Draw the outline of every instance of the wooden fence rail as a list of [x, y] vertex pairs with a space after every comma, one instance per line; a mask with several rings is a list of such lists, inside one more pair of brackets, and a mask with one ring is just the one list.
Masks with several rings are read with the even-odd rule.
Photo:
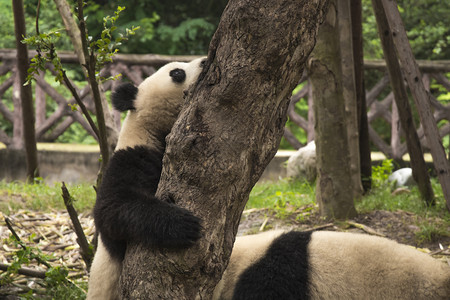
[[[407, 151], [406, 145], [402, 137], [398, 113], [389, 84], [388, 78], [385, 74], [380, 80], [366, 91], [370, 139], [374, 146], [388, 157], [399, 161]], [[51, 82], [47, 82], [42, 73], [33, 84], [35, 95], [36, 119], [36, 137], [39, 142], [53, 142], [75, 122], [79, 123], [90, 135], [95, 136], [92, 130], [80, 112], [72, 110], [69, 105], [75, 104], [75, 100], [61, 95]], [[22, 137], [22, 126], [20, 109], [19, 84], [16, 69], [16, 51], [11, 49], [0, 49], [0, 112], [2, 123], [0, 127], [0, 142], [11, 148], [21, 148], [23, 144]], [[101, 73], [105, 77], [122, 74], [121, 80], [128, 80], [137, 85], [161, 66], [172, 61], [190, 61], [198, 56], [170, 56], [150, 54], [142, 55], [132, 54], [128, 55], [120, 54], [114, 56], [114, 62], [105, 66]], [[419, 60], [418, 63], [423, 75], [422, 79], [431, 96], [434, 117], [439, 126], [439, 131], [441, 138], [450, 135], [450, 103], [438, 102], [437, 97], [443, 93], [450, 93], [450, 83], [445, 74], [450, 72], [450, 61], [423, 61]], [[303, 88], [292, 97], [288, 113], [291, 121], [304, 130], [309, 142], [314, 139], [314, 124], [312, 108], [304, 118], [295, 111], [295, 104], [300, 101], [306, 101], [310, 109], [313, 102], [311, 88], [306, 74], [301, 81], [307, 82]], [[365, 70], [386, 73], [386, 63], [382, 60], [364, 61]], [[93, 112], [95, 108], [87, 86], [83, 87], [78, 87], [74, 84], [83, 101], [89, 110]], [[373, 129], [372, 123], [381, 121], [391, 128], [391, 133], [389, 137], [382, 136]], [[64, 64], [78, 64], [78, 60], [73, 53], [61, 52], [59, 56]], [[286, 140], [296, 148], [302, 147], [302, 143], [286, 128], [285, 133]], [[415, 124], [424, 150], [428, 147], [421, 124]], [[103, 86], [104, 92], [112, 90], [118, 85], [120, 81], [107, 81]], [[118, 112], [113, 112], [116, 127], [120, 129], [120, 116]], [[54, 101], [56, 105], [48, 105], [47, 101]], [[30, 51], [29, 56], [33, 57], [36, 52]], [[47, 72], [54, 72], [49, 65]], [[11, 88], [13, 93], [7, 93]], [[49, 110], [48, 107], [57, 107]]]

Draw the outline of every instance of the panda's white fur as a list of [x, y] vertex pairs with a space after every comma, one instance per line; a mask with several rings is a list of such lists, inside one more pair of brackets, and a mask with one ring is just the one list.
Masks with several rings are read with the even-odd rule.
[[101, 236], [99, 236], [96, 252], [90, 270], [89, 282], [87, 299], [97, 300], [103, 299], [107, 300], [120, 299], [118, 287], [122, 264], [113, 258], [106, 249], [101, 240]]
[[214, 291], [213, 298], [214, 300], [223, 299], [232, 299], [235, 287], [239, 277], [242, 273], [245, 270], [255, 263], [259, 258], [263, 257], [271, 243], [276, 238], [285, 232], [281, 230], [274, 230], [252, 235], [240, 236], [236, 238], [228, 265]]
[[[138, 88], [138, 93], [134, 102], [135, 110], [130, 110], [123, 124], [120, 132], [116, 150], [142, 145], [149, 147], [154, 147], [160, 150], [164, 150], [164, 146], [158, 137], [169, 133], [177, 117], [182, 105], [183, 93], [198, 77], [201, 70], [200, 65], [204, 58], [200, 58], [188, 63], [178, 62], [174, 62], [167, 64], [162, 67], [155, 73], [143, 81]], [[168, 74], [175, 69], [181, 69], [185, 71], [186, 75], [186, 80], [182, 83], [176, 85]]]
[[[176, 62], [167, 64], [145, 80], [136, 88], [130, 84], [119, 87], [112, 97], [115, 108], [121, 111], [129, 110], [121, 130], [115, 152], [109, 164], [98, 193], [94, 216], [99, 233], [97, 250], [91, 267], [87, 299], [107, 300], [120, 298], [118, 288], [123, 256], [128, 238], [147, 244], [172, 248], [188, 247], [200, 237], [201, 226], [198, 219], [187, 211], [154, 197], [161, 172], [162, 158], [165, 147], [165, 137], [170, 131], [180, 111], [185, 91], [196, 81], [202, 69], [205, 58], [200, 58], [188, 63]], [[170, 232], [169, 228], [178, 232]]]
[[[316, 231], [307, 238], [308, 234], [278, 231], [273, 231], [251, 236], [237, 237], [228, 266], [215, 289], [213, 299], [360, 299], [450, 299], [450, 266], [410, 247], [385, 238], [362, 234], [338, 232]], [[298, 290], [301, 284], [288, 286], [290, 282], [294, 282], [301, 277], [300, 281], [307, 279], [305, 291]], [[303, 250], [295, 251], [305, 246], [306, 254]], [[300, 271], [306, 273], [307, 277], [298, 273]]]

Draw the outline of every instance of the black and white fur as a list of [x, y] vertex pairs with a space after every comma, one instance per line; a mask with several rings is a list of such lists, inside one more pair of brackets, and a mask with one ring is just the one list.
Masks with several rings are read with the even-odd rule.
[[229, 264], [215, 290], [213, 299], [277, 300], [294, 299], [407, 299], [450, 299], [450, 266], [408, 246], [399, 244], [389, 239], [362, 234], [320, 231], [306, 233], [298, 232], [269, 231], [265, 233], [237, 238], [231, 256]]
[[133, 241], [148, 246], [155, 246], [165, 248], [184, 248], [192, 245], [201, 237], [201, 221], [190, 212], [173, 204], [173, 199], [159, 199], [155, 197], [162, 169], [162, 160], [165, 149], [165, 138], [170, 131], [180, 111], [185, 90], [196, 81], [202, 69], [205, 59], [201, 58], [188, 63], [174, 62], [164, 66], [140, 84], [138, 88], [130, 84], [120, 85], [112, 95], [113, 106], [120, 111], [129, 111], [122, 127], [114, 154], [111, 158], [98, 191], [94, 212], [95, 225], [99, 233], [97, 249], [91, 269], [87, 299], [97, 299], [102, 300], [119, 299], [118, 286], [122, 263], [128, 242]]

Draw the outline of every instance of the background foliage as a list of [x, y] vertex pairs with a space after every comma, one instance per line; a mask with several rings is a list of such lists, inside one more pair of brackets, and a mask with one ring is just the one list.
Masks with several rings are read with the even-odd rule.
[[[397, 0], [398, 6], [416, 59], [450, 59], [450, 20], [448, 17], [450, 14], [450, 1], [426, 0]], [[363, 29], [365, 58], [370, 59], [383, 58], [382, 51], [377, 32], [377, 28], [371, 5], [371, 0], [363, 0]]]
[[[102, 18], [113, 13], [119, 5], [127, 8], [121, 15], [117, 25], [121, 29], [130, 28], [134, 25], [142, 27], [134, 37], [119, 50], [123, 53], [195, 54], [205, 54], [210, 40], [220, 19], [221, 14], [228, 1], [224, 0], [194, 0], [190, 1], [172, 0], [161, 1], [151, 0], [118, 0], [114, 1], [98, 0], [88, 0], [85, 12], [87, 19], [89, 33], [93, 36], [100, 36]], [[416, 59], [450, 59], [450, 1], [424, 0], [398, 0], [400, 10]], [[363, 26], [365, 54], [366, 58], [383, 58], [371, 5], [371, 0], [363, 0]], [[0, 33], [3, 38], [0, 42], [0, 48], [15, 48], [12, 8], [10, 0], [0, 0], [0, 10], [2, 14], [0, 21]], [[41, 0], [40, 19], [39, 27], [42, 32], [50, 30], [64, 28], [53, 0]], [[31, 33], [35, 27], [36, 7], [39, 0], [24, 0], [27, 20], [27, 32]], [[67, 37], [62, 37], [58, 49], [71, 49], [70, 42]]]
[[[98, 39], [101, 33], [103, 16], [112, 15], [119, 5], [126, 7], [117, 22], [118, 32], [123, 32], [127, 27], [140, 26], [135, 36], [119, 47], [120, 53], [151, 53], [177, 55], [194, 54], [206, 54], [210, 40], [218, 24], [222, 12], [228, 0], [194, 0], [190, 1], [172, 0], [161, 1], [151, 0], [117, 0], [113, 1], [99, 0], [87, 0], [85, 10], [89, 34]], [[416, 59], [450, 59], [450, 1], [424, 0], [398, 0], [399, 7]], [[372, 10], [371, 0], [363, 0], [363, 20], [364, 54], [366, 59], [381, 59], [383, 55]], [[72, 46], [68, 37], [64, 32], [64, 27], [53, 0], [41, 0], [39, 23], [40, 31], [59, 30], [63, 33], [56, 46], [58, 50], [71, 50]], [[11, 0], [0, 0], [0, 9], [2, 13], [0, 20], [0, 48], [14, 48], [15, 44], [12, 5]], [[95, 143], [94, 139], [87, 134], [81, 126], [74, 124], [57, 142]], [[24, 0], [28, 36], [35, 32], [36, 11], [38, 0]], [[376, 122], [371, 125], [388, 142], [390, 137], [390, 128], [384, 122]], [[80, 68], [72, 65], [67, 67], [70, 77], [82, 86], [84, 78]], [[288, 120], [287, 126], [303, 144], [307, 141], [304, 131]], [[370, 87], [378, 81], [383, 73], [366, 71], [366, 87]], [[306, 118], [308, 106], [304, 98], [296, 104], [296, 112]], [[13, 127], [0, 116], [0, 128], [10, 134]], [[437, 99], [445, 104], [450, 100], [450, 94], [443, 90]], [[11, 93], [7, 92], [4, 96], [4, 103], [11, 108]], [[283, 138], [281, 148], [292, 148]], [[67, 93], [63, 88], [58, 91], [63, 94]], [[443, 143], [448, 146], [448, 137]], [[437, 85], [435, 89], [443, 89]], [[5, 79], [0, 78], [0, 83]]]

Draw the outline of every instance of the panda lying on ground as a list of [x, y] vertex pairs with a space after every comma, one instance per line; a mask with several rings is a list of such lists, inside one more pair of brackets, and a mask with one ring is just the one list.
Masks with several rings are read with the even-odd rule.
[[140, 84], [138, 88], [130, 84], [121, 85], [112, 95], [112, 104], [118, 111], [129, 111], [120, 133], [116, 150], [109, 163], [98, 191], [94, 212], [95, 227], [99, 233], [97, 250], [91, 267], [88, 294], [87, 298], [100, 300], [119, 299], [118, 287], [122, 264], [128, 241], [135, 241], [146, 245], [167, 248], [184, 248], [190, 246], [201, 237], [201, 221], [190, 212], [173, 204], [173, 199], [159, 199], [155, 197], [162, 169], [162, 160], [165, 149], [165, 138], [170, 131], [180, 111], [185, 90], [196, 81], [203, 67], [205, 59], [201, 58], [188, 63], [175, 62], [167, 64]]
[[353, 299], [357, 300], [376, 299], [402, 299], [415, 300], [450, 299], [450, 266], [408, 246], [399, 244], [389, 239], [362, 234], [320, 231], [305, 233], [297, 232], [270, 231], [262, 234], [238, 237], [234, 245], [229, 264], [215, 289], [213, 299], [277, 300], [298, 299]]

